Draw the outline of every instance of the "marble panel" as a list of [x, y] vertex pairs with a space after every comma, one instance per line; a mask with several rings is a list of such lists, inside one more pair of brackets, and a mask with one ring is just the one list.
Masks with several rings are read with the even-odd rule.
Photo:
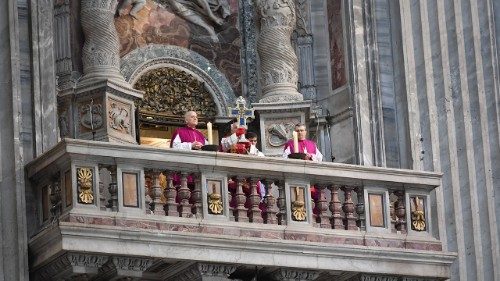
[[342, 13], [342, 1], [327, 1], [327, 13], [328, 23], [330, 38], [330, 49], [331, 71], [332, 86], [333, 90], [339, 88], [343, 86], [347, 83], [346, 73], [345, 54], [343, 30]]

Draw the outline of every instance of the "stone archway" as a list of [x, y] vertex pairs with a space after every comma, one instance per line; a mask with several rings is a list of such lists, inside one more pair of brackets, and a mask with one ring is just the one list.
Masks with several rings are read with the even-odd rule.
[[180, 70], [191, 75], [203, 83], [208, 91], [211, 95], [217, 109], [216, 117], [223, 117], [227, 116], [227, 107], [234, 103], [235, 96], [229, 82], [223, 74], [211, 63], [205, 58], [199, 54], [190, 50], [178, 46], [153, 44], [145, 47], [134, 50], [121, 59], [121, 72], [124, 76], [126, 81], [134, 85], [139, 78], [150, 70], [162, 68], [172, 68]]

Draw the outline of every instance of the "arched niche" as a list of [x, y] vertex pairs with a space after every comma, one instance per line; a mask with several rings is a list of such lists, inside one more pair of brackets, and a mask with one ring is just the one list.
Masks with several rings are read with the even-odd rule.
[[122, 58], [121, 71], [127, 81], [135, 88], [145, 92], [144, 100], [137, 103], [139, 110], [138, 114], [139, 120], [140, 143], [163, 147], [168, 146], [168, 141], [174, 129], [183, 124], [183, 115], [186, 110], [196, 110], [200, 117], [200, 127], [202, 131], [206, 121], [215, 121], [222, 125], [227, 119], [227, 107], [234, 103], [234, 94], [227, 79], [206, 59], [195, 52], [177, 46], [157, 45], [150, 45], [133, 51]]

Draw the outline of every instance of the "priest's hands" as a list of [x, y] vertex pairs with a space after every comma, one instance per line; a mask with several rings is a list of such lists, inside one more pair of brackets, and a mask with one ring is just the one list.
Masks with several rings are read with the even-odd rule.
[[201, 149], [201, 148], [203, 145], [201, 142], [195, 141], [191, 144], [193, 145], [191, 146], [193, 150], [197, 150]]

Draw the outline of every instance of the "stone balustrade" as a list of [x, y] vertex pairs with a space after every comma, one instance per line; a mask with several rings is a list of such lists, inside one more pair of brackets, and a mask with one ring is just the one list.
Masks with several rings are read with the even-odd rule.
[[[439, 203], [433, 193], [441, 183], [441, 175], [427, 172], [381, 168], [265, 157], [264, 158], [215, 152], [168, 150], [132, 145], [66, 139], [51, 150], [33, 161], [26, 167], [28, 176], [38, 195], [39, 218], [38, 235], [31, 241], [34, 248], [50, 227], [56, 225], [62, 233], [71, 233], [68, 239], [75, 239], [75, 231], [86, 232], [79, 239], [90, 239], [94, 242], [80, 247], [78, 243], [71, 244], [73, 251], [100, 251], [98, 240], [102, 238], [90, 238], [102, 231], [118, 240], [122, 239], [123, 231], [127, 229], [139, 237], [154, 232], [171, 235], [193, 234], [196, 239], [209, 239], [205, 242], [212, 246], [214, 235], [227, 238], [227, 242], [255, 240], [282, 244], [286, 248], [298, 242], [315, 248], [320, 243], [334, 247], [354, 247], [354, 251], [370, 249], [370, 255], [380, 255], [389, 248], [405, 254], [414, 250], [412, 258], [429, 261], [427, 254], [417, 257], [423, 251], [433, 257], [430, 264], [450, 264], [454, 256], [443, 251], [439, 235]], [[374, 253], [372, 248], [379, 248], [380, 252]], [[45, 261], [34, 258], [34, 263]], [[144, 240], [145, 247], [151, 243]], [[447, 276], [447, 269], [441, 273]], [[187, 258], [180, 254], [179, 258]]]

